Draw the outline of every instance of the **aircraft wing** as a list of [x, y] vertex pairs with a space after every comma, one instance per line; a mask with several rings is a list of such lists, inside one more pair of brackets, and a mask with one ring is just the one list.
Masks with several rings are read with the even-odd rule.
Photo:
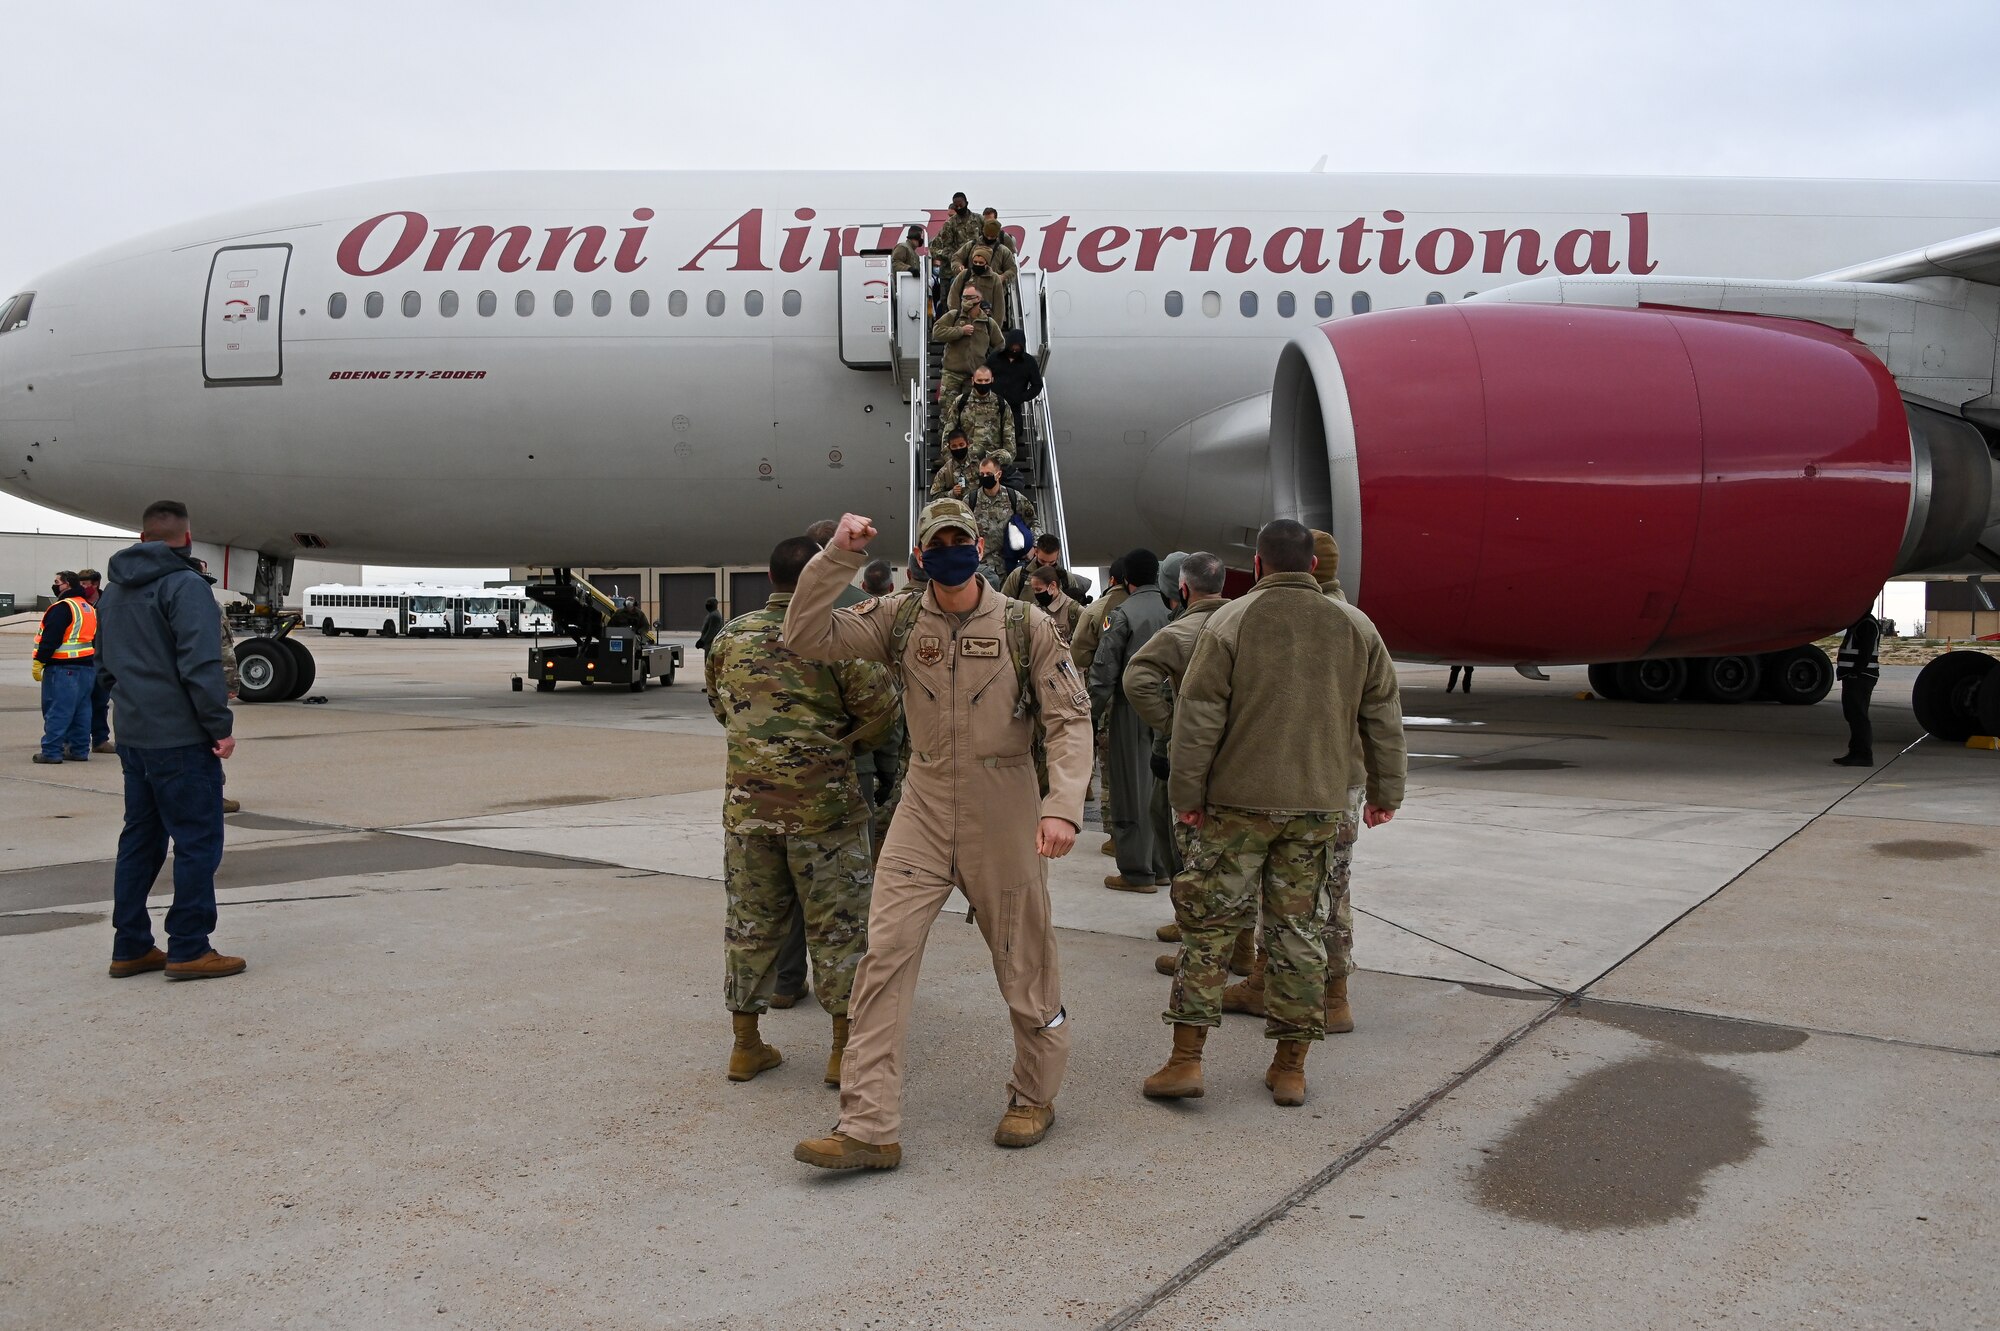
[[1812, 281], [1894, 283], [1930, 277], [1954, 277], [1991, 285], [2000, 285], [2000, 227], [1971, 234], [1817, 275]]

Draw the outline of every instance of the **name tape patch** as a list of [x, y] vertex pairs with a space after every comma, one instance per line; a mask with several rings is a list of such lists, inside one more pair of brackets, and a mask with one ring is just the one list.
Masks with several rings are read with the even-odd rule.
[[997, 658], [1000, 654], [1000, 643], [998, 639], [990, 638], [967, 638], [960, 640], [958, 645], [960, 656], [967, 658]]

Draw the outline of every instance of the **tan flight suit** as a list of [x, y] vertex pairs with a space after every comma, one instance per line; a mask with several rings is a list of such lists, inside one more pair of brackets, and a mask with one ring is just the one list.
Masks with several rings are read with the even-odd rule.
[[1036, 714], [1021, 709], [1016, 667], [1007, 640], [1004, 597], [988, 586], [961, 626], [923, 592], [911, 592], [837, 611], [833, 601], [869, 557], [829, 546], [804, 569], [787, 612], [783, 643], [802, 657], [889, 661], [896, 607], [904, 595], [926, 597], [903, 645], [904, 708], [911, 751], [900, 800], [878, 863], [868, 925], [869, 948], [858, 967], [849, 1009], [851, 1035], [843, 1058], [839, 1131], [862, 1142], [884, 1145], [899, 1138], [907, 1029], [924, 946], [932, 923], [955, 885], [973, 906], [1012, 1019], [1016, 1051], [1009, 1087], [1011, 1103], [1050, 1104], [1061, 1086], [1069, 1054], [1045, 866], [1035, 849], [1039, 818], [1056, 817], [1080, 828], [1091, 759], [1089, 697], [1048, 616], [1030, 606], [1026, 618], [1030, 683], [1045, 733], [1049, 795], [1039, 794], [1032, 750]]

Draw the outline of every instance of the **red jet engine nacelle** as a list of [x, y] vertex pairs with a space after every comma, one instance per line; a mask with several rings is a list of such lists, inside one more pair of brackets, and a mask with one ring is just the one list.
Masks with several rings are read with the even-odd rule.
[[1399, 656], [1501, 664], [1615, 661], [1755, 652], [1792, 647], [1850, 624], [1896, 569], [1914, 523], [1911, 420], [1888, 369], [1849, 335], [1807, 321], [1673, 309], [1477, 303], [1396, 311], [1331, 322], [1286, 349], [1273, 391], [1271, 441], [1275, 512], [1312, 519], [1340, 535], [1349, 588]]

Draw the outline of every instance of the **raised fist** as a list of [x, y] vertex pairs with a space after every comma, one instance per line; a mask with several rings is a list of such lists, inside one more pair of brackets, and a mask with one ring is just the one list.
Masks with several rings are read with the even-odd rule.
[[877, 535], [877, 530], [871, 519], [855, 514], [849, 513], [843, 515], [831, 540], [832, 546], [855, 553], [865, 553], [867, 545]]

